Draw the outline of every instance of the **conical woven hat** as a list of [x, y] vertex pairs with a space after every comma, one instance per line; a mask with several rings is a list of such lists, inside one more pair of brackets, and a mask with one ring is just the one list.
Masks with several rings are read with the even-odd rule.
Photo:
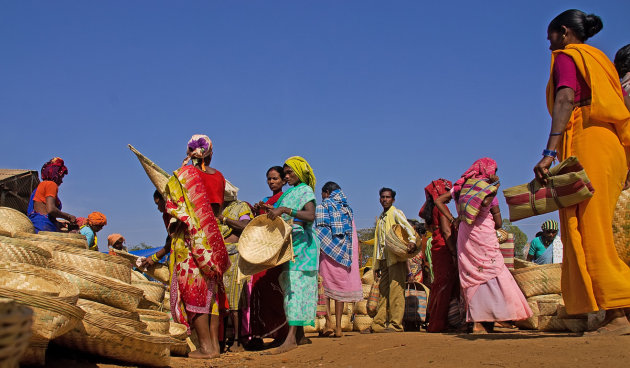
[[282, 247], [291, 234], [291, 227], [285, 221], [278, 217], [273, 220], [269, 219], [266, 215], [261, 215], [250, 221], [243, 231], [239, 239], [239, 243], [238, 248], [240, 256], [248, 263], [261, 265], [275, 263]]
[[149, 178], [159, 192], [164, 196], [165, 194], [165, 189], [169, 179], [169, 174], [133, 147], [130, 143], [128, 146], [132, 152], [136, 155]]
[[[239, 257], [238, 266], [239, 272], [241, 275], [250, 276], [260, 272], [274, 267], [285, 263], [294, 259], [294, 255], [291, 237], [289, 237], [282, 246], [276, 258], [265, 264], [254, 264], [250, 263], [243, 259], [243, 256]], [[240, 276], [239, 279], [240, 282]]]

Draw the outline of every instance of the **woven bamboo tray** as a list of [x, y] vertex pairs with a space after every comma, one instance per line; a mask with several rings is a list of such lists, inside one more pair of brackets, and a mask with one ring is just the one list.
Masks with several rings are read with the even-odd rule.
[[135, 270], [132, 270], [131, 279], [132, 284], [135, 281], [149, 281], [142, 273]]
[[15, 232], [12, 237], [30, 240], [36, 242], [37, 245], [44, 247], [53, 247], [57, 245], [66, 246], [74, 248], [83, 249], [87, 249], [88, 245], [86, 240], [67, 238], [63, 238], [56, 236], [43, 235], [26, 233], [22, 232]]
[[[169, 269], [167, 265], [162, 263], [156, 263], [145, 270], [140, 270], [155, 279], [163, 283], [168, 283], [170, 276]], [[112, 249], [112, 251], [117, 255], [121, 257], [126, 259], [136, 267], [138, 263], [139, 256], [124, 251]], [[147, 280], [145, 276], [141, 276], [146, 280]]]
[[172, 356], [177, 356], [186, 357], [190, 351], [190, 349], [186, 341], [181, 341], [174, 339], [173, 338], [173, 342], [170, 347], [170, 352]]
[[77, 301], [79, 296], [79, 289], [69, 281], [52, 270], [27, 264], [12, 262], [0, 261], [0, 287], [17, 290], [21, 291], [28, 294], [41, 295], [48, 295], [54, 299], [74, 305]]
[[0, 288], [0, 297], [4, 297], [13, 299], [17, 302], [32, 308], [34, 313], [32, 330], [33, 336], [49, 340], [65, 333], [74, 327], [84, 316], [84, 311], [73, 305], [46, 296], [27, 294], [23, 292], [15, 290]]
[[511, 271], [515, 280], [525, 296], [525, 297], [529, 297], [546, 294], [559, 294], [561, 291], [561, 264], [549, 264], [518, 269]]
[[129, 311], [113, 307], [85, 299], [79, 299], [76, 305], [85, 310], [88, 309], [93, 312], [96, 312], [114, 317], [129, 319], [135, 321], [140, 321], [138, 312], [134, 311]]
[[32, 309], [22, 305], [17, 304], [14, 300], [6, 298], [0, 298], [0, 367], [17, 367], [22, 356], [25, 352], [29, 344], [29, 341], [32, 335], [31, 329], [32, 327], [33, 313]]
[[360, 315], [367, 315], [367, 300], [364, 300], [354, 303], [354, 313]]
[[372, 285], [373, 284], [362, 284], [362, 286], [363, 298], [366, 299], [369, 297], [371, 291]]
[[170, 362], [170, 347], [173, 340], [169, 337], [155, 336], [141, 333], [122, 327], [118, 326], [105, 316], [88, 314], [80, 324], [66, 334], [54, 341], [59, 344], [66, 347], [129, 363], [150, 366], [168, 366]]
[[539, 330], [547, 332], [553, 332], [566, 331], [567, 329], [563, 319], [559, 319], [555, 316], [543, 316], [539, 316], [538, 327]]
[[143, 291], [119, 280], [79, 269], [57, 261], [51, 261], [49, 266], [71, 282], [78, 286], [81, 298], [91, 300], [129, 311], [135, 311], [143, 295]]
[[53, 255], [48, 251], [35, 245], [35, 244], [27, 240], [20, 239], [16, 239], [0, 236], [0, 260], [31, 264], [35, 266], [46, 267], [48, 262]]
[[57, 245], [52, 252], [52, 259], [84, 271], [91, 272], [97, 272], [102, 275], [117, 279], [128, 284], [131, 282], [131, 274], [132, 266], [130, 262], [122, 258], [90, 250], [84, 250], [66, 246]]
[[43, 236], [59, 238], [66, 239], [73, 239], [83, 241], [87, 241], [87, 240], [85, 235], [79, 233], [63, 232], [62, 231], [56, 232], [40, 231], [38, 235]]
[[151, 310], [142, 309], [138, 309], [139, 317], [142, 322], [146, 323], [148, 332], [151, 332], [162, 335], [166, 335], [170, 336], [169, 332], [170, 330], [170, 318], [169, 314], [163, 312]]
[[34, 226], [29, 218], [21, 212], [9, 207], [0, 207], [0, 230], [10, 233], [20, 232], [31, 233], [35, 232]]
[[370, 285], [374, 283], [374, 273], [372, 269], [366, 271], [361, 278], [362, 285], [363, 284], [365, 284]]
[[137, 307], [139, 309], [144, 309], [158, 311], [162, 311], [163, 307], [162, 308], [162, 304], [149, 300], [143, 297], [142, 297]]
[[91, 317], [98, 318], [104, 318], [111, 323], [123, 328], [126, 328], [138, 332], [148, 333], [147, 324], [141, 321], [125, 318], [115, 317], [111, 315], [104, 313], [102, 310], [90, 308], [90, 307], [84, 305], [80, 307], [86, 312], [86, 316], [90, 315]]
[[145, 298], [158, 304], [161, 304], [164, 299], [165, 292], [166, 286], [161, 283], [157, 282], [145, 281], [133, 281], [132, 285], [142, 290], [143, 290]]
[[46, 361], [45, 360], [46, 353], [50, 340], [35, 336], [32, 336], [25, 351], [20, 360], [20, 365], [25, 366], [45, 366]]
[[537, 266], [537, 264], [535, 263], [524, 260], [518, 258], [514, 258], [514, 269], [520, 269], [524, 268]]
[[630, 190], [622, 191], [616, 205], [613, 217], [613, 235], [615, 247], [619, 256], [626, 264], [630, 265]]

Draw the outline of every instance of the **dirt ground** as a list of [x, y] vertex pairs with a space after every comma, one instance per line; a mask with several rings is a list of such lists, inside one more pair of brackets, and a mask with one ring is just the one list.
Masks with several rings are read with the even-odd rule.
[[[362, 335], [356, 332], [348, 333], [342, 338], [320, 338], [312, 334], [312, 344], [303, 346], [282, 355], [266, 355], [262, 352], [227, 353], [216, 359], [204, 361], [173, 357], [170, 365], [175, 368], [264, 367], [361, 367], [429, 367], [433, 368], [450, 367], [525, 367], [529, 368], [544, 367], [575, 367], [604, 368], [630, 367], [630, 336], [614, 337], [583, 337], [570, 333], [546, 333], [504, 330], [502, 332], [485, 335], [441, 334], [431, 334], [415, 332]], [[57, 368], [79, 367], [84, 368], [110, 368], [127, 367], [98, 357], [82, 355], [51, 347], [47, 356], [47, 366]]]

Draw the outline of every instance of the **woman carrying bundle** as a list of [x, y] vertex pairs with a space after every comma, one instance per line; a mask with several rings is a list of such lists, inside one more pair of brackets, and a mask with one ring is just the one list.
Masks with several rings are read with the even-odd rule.
[[318, 248], [318, 243], [312, 227], [315, 217], [316, 198], [314, 192], [316, 179], [312, 169], [306, 160], [296, 155], [286, 160], [284, 167], [285, 177], [288, 183], [292, 187], [283, 194], [274, 207], [266, 205], [270, 220], [280, 216], [286, 221], [292, 224], [292, 242], [295, 258], [285, 266], [285, 271], [279, 276], [284, 295], [284, 307], [289, 327], [288, 335], [283, 344], [275, 352], [282, 353], [296, 348], [298, 342], [304, 335], [303, 326], [314, 326], [315, 320], [317, 300]]
[[630, 324], [626, 318], [624, 308], [630, 308], [630, 268], [619, 257], [615, 249], [612, 228], [614, 208], [622, 189], [630, 188], [630, 113], [624, 103], [624, 93], [615, 67], [603, 52], [584, 43], [588, 39], [600, 31], [603, 26], [601, 19], [597, 16], [573, 9], [562, 13], [550, 22], [547, 32], [552, 52], [551, 73], [547, 89], [548, 109], [551, 115], [551, 126], [543, 157], [534, 168], [536, 178], [545, 184], [548, 171], [556, 156], [560, 161], [576, 155], [587, 174], [595, 191], [591, 198], [574, 206], [560, 209], [561, 236], [564, 249], [562, 272], [562, 292], [568, 314], [580, 314], [606, 309], [606, 317], [596, 333], [619, 335], [630, 333]]
[[[170, 261], [172, 272], [170, 288], [171, 302], [171, 311], [174, 320], [196, 330], [200, 344], [197, 350], [188, 355], [192, 358], [209, 358], [218, 357], [220, 352], [218, 341], [219, 315], [225, 308], [225, 294], [222, 278], [223, 274], [229, 267], [229, 260], [216, 217], [223, 201], [225, 180], [220, 172], [208, 166], [212, 157], [212, 143], [206, 135], [194, 135], [187, 144], [187, 157], [180, 169], [176, 170], [169, 180], [166, 191], [166, 211], [172, 216], [168, 228], [172, 240]], [[193, 165], [187, 165], [190, 160]]]
[[[502, 228], [502, 220], [496, 195], [499, 184], [496, 162], [489, 158], [482, 158], [474, 163], [453, 186], [452, 190], [439, 196], [435, 201], [435, 205], [448, 222], [458, 225], [457, 254], [460, 284], [464, 295], [467, 322], [473, 322], [473, 333], [493, 332], [494, 322], [526, 319], [533, 314], [525, 298], [504, 262], [495, 230]], [[452, 196], [455, 200], [459, 216], [457, 220], [451, 216], [446, 204]]]

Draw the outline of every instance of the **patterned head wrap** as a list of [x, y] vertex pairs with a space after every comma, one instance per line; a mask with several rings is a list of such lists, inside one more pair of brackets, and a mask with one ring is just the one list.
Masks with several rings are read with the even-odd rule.
[[115, 233], [108, 236], [107, 241], [108, 239], [108, 246], [113, 246], [117, 241], [122, 240], [124, 243], [125, 239], [121, 234], [119, 234]]
[[93, 212], [87, 216], [87, 225], [94, 226], [103, 226], [107, 225], [107, 220], [105, 215], [99, 212]]
[[[434, 201], [441, 195], [449, 191], [452, 187], [452, 182], [445, 179], [441, 178], [431, 182], [425, 189], [425, 194], [427, 202], [430, 198]], [[426, 201], [420, 210], [419, 214], [421, 218], [426, 206]]]
[[228, 202], [232, 201], [237, 200], [237, 194], [239, 190], [239, 188], [235, 186], [230, 182], [226, 178], [225, 182], [224, 201]]
[[541, 228], [543, 231], [546, 230], [558, 231], [558, 223], [554, 220], [547, 220], [542, 224]]
[[[192, 136], [187, 145], [187, 157], [183, 162], [182, 166], [186, 165], [191, 159], [202, 159], [212, 155], [213, 146], [212, 142], [208, 136], [196, 134]], [[205, 168], [202, 160], [202, 168], [206, 169]]]
[[303, 158], [299, 156], [293, 156], [286, 160], [284, 164], [290, 167], [296, 174], [301, 182], [306, 184], [315, 190], [316, 178], [312, 169], [308, 162]]
[[495, 174], [497, 170], [497, 164], [495, 160], [485, 157], [487, 158], [482, 158], [474, 162], [472, 166], [456, 181], [453, 187], [453, 191], [458, 194], [467, 180], [472, 179], [486, 179]]
[[41, 169], [41, 180], [48, 180], [56, 182], [64, 176], [68, 174], [68, 170], [64, 163], [63, 159], [59, 158], [60, 157], [55, 157], [49, 161], [44, 164]]

